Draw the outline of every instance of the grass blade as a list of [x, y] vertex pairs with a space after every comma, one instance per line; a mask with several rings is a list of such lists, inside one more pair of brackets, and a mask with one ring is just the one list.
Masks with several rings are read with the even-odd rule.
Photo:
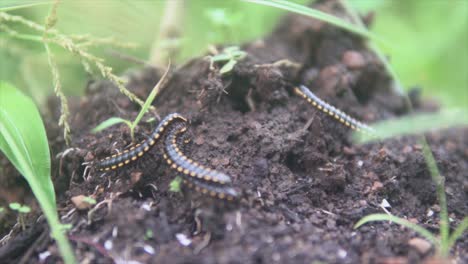
[[461, 223], [459, 225], [454, 231], [451, 235], [447, 243], [448, 244], [446, 248], [449, 249], [455, 244], [456, 240], [460, 238], [468, 227], [468, 217], [465, 217]]
[[70, 245], [64, 234], [60, 229], [61, 224], [58, 219], [55, 197], [54, 187], [51, 178], [51, 166], [49, 146], [44, 126], [40, 115], [36, 107], [31, 99], [27, 97], [14, 87], [4, 82], [0, 82], [0, 149], [27, 181], [39, 204], [46, 218], [51, 229], [52, 235], [57, 241], [58, 246], [66, 264], [68, 264], [76, 262]]
[[377, 37], [367, 30], [358, 26], [352, 24], [332, 15], [323, 12], [318, 10], [314, 9], [298, 4], [287, 1], [281, 0], [242, 0], [244, 1], [262, 5], [269, 6], [281, 9], [303, 15], [311, 17], [318, 20], [323, 21], [345, 30], [352, 33], [359, 35], [365, 38], [375, 40], [379, 40]]
[[364, 143], [410, 134], [416, 134], [429, 132], [435, 130], [448, 128], [450, 127], [468, 125], [468, 111], [461, 109], [454, 109], [450, 110], [445, 110], [435, 113], [429, 113], [417, 114], [400, 118], [398, 119], [380, 122], [372, 126], [376, 131], [376, 135], [368, 135], [361, 133], [355, 133], [353, 136], [355, 143]]
[[117, 117], [112, 117], [102, 122], [97, 126], [91, 130], [92, 133], [96, 133], [101, 131], [107, 128], [120, 123], [125, 123], [130, 127], [131, 125], [129, 121], [125, 119]]
[[431, 232], [424, 228], [407, 220], [392, 215], [384, 214], [372, 214], [364, 217], [355, 224], [354, 228], [356, 229], [365, 224], [376, 221], [390, 221], [394, 222], [399, 225], [409, 228], [416, 232], [433, 244], [438, 246], [439, 242]]
[[170, 69], [170, 62], [165, 72], [156, 85], [152, 90], [150, 94], [146, 100], [143, 106], [135, 120], [133, 122], [132, 127], [135, 128], [143, 117], [150, 107], [153, 101], [159, 92], [161, 88], [161, 86], [165, 84], [165, 80]]

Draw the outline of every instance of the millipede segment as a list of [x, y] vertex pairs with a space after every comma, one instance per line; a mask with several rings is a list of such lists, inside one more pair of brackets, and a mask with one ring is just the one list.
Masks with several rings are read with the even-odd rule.
[[370, 134], [374, 134], [375, 130], [371, 127], [351, 117], [342, 111], [329, 104], [318, 97], [313, 93], [304, 85], [299, 86], [294, 88], [294, 92], [298, 95], [302, 97], [308, 102], [318, 109], [327, 114], [333, 117], [341, 123], [350, 128], [359, 132], [362, 132]]
[[237, 192], [227, 184], [231, 183], [231, 178], [225, 174], [211, 169], [197, 163], [189, 158], [184, 154], [182, 152], [178, 146], [179, 136], [186, 132], [186, 128], [185, 123], [179, 123], [170, 129], [165, 140], [165, 152], [164, 157], [169, 166], [178, 172], [183, 177], [184, 183], [190, 188], [194, 189], [198, 192], [222, 199], [232, 200], [238, 196]]
[[133, 146], [129, 149], [125, 150], [121, 153], [110, 156], [100, 160], [96, 162], [95, 167], [100, 171], [107, 171], [116, 169], [128, 164], [136, 160], [141, 157], [151, 149], [164, 135], [168, 127], [173, 121], [178, 120], [185, 122], [187, 121], [184, 117], [177, 113], [173, 113], [164, 118], [153, 131], [149, 137], [145, 140]]
[[238, 196], [238, 194], [236, 190], [230, 187], [222, 186], [211, 185], [203, 182], [197, 181], [196, 182], [183, 179], [183, 183], [191, 189], [193, 189], [196, 191], [205, 195], [209, 195], [209, 196], [220, 199], [225, 199], [229, 201], [235, 200]]

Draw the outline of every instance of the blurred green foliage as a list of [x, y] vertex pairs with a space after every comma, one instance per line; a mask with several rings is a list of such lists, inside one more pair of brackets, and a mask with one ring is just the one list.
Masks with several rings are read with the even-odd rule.
[[[381, 0], [351, 0], [350, 3], [363, 14], [374, 12], [375, 16], [372, 31], [381, 38], [387, 41], [387, 45], [383, 46], [378, 43], [391, 60], [405, 87], [419, 86], [423, 88], [426, 95], [439, 97], [445, 105], [468, 107], [468, 0], [425, 0], [403, 1]], [[114, 36], [118, 40], [140, 43], [138, 48], [130, 50], [118, 49], [119, 53], [147, 60], [153, 42], [157, 35], [165, 1], [128, 0], [114, 1], [110, 0], [84, 1], [63, 0], [59, 7], [57, 29], [66, 34], [88, 34], [98, 37]], [[239, 1], [193, 0], [185, 2], [185, 15], [180, 17], [184, 32], [181, 38], [182, 48], [176, 61], [181, 62], [194, 56], [205, 54], [210, 44], [223, 43], [230, 45], [257, 38], [270, 32], [286, 12], [273, 8]], [[10, 39], [0, 32], [0, 79], [9, 81], [31, 94], [40, 104], [52, 91], [52, 82], [43, 45]], [[60, 68], [64, 90], [70, 95], [80, 95], [89, 78], [81, 66], [79, 59], [58, 47], [52, 46]], [[109, 47], [99, 47], [91, 49], [96, 55], [106, 58], [106, 63], [114, 68], [119, 73], [142, 66], [112, 55]], [[38, 22], [43, 23], [49, 9], [48, 4], [10, 12]], [[33, 2], [38, 1], [1, 0], [0, 7]], [[14, 27], [19, 31], [32, 32], [28, 29]], [[304, 4], [311, 1], [302, 0], [293, 2]]]

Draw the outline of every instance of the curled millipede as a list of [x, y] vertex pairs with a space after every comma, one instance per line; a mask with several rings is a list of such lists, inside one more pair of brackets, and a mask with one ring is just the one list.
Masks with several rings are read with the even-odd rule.
[[185, 122], [187, 121], [184, 117], [177, 113], [173, 113], [165, 117], [158, 125], [147, 139], [139, 143], [127, 150], [125, 150], [121, 153], [113, 155], [97, 161], [94, 165], [99, 171], [107, 171], [116, 169], [128, 164], [136, 160], [141, 157], [151, 149], [164, 135], [168, 127], [173, 121], [178, 120]]
[[189, 158], [181, 151], [180, 144], [187, 143], [188, 139], [183, 138], [187, 129], [187, 119], [177, 113], [173, 113], [163, 119], [154, 130], [148, 139], [119, 154], [113, 155], [100, 160], [93, 165], [101, 171], [107, 171], [119, 168], [141, 157], [153, 147], [160, 139], [164, 140], [165, 149], [164, 158], [171, 168], [180, 173], [183, 178], [183, 183], [196, 191], [219, 199], [234, 200], [238, 195], [235, 189], [229, 186], [231, 179], [228, 175], [206, 167], [197, 163]]
[[359, 132], [362, 132], [370, 134], [374, 134], [375, 130], [371, 127], [351, 117], [345, 113], [324, 101], [318, 97], [313, 93], [304, 85], [300, 85], [299, 87], [295, 87], [294, 92], [298, 95], [302, 97], [315, 107], [320, 110], [329, 115], [333, 117], [341, 123], [350, 128]]
[[225, 174], [211, 169], [197, 163], [183, 154], [178, 146], [178, 139], [181, 134], [185, 133], [186, 129], [185, 122], [177, 122], [169, 131], [165, 140], [165, 151], [164, 158], [170, 167], [180, 173], [183, 178], [185, 184], [189, 187], [203, 194], [207, 194], [213, 197], [223, 199], [232, 200], [238, 196], [237, 192], [227, 184], [231, 183], [231, 178]]

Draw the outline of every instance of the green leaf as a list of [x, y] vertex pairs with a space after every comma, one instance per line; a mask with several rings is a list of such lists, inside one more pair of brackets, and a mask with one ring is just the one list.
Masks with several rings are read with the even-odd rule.
[[225, 53], [220, 53], [220, 54], [213, 56], [210, 57], [210, 60], [213, 62], [227, 61], [231, 59], [232, 58], [231, 54]]
[[12, 163], [15, 167], [27, 180], [36, 197], [41, 196], [46, 199], [49, 204], [53, 205], [55, 211], [55, 194], [54, 189], [50, 175], [51, 171], [50, 153], [46, 134], [41, 117], [36, 107], [31, 99], [27, 97], [18, 90], [7, 83], [0, 82], [0, 149]]
[[354, 133], [353, 137], [356, 143], [365, 143], [377, 140], [380, 140], [403, 135], [423, 133], [440, 129], [445, 129], [450, 127], [468, 125], [468, 111], [461, 109], [453, 109], [451, 110], [445, 110], [435, 113], [429, 113], [417, 114], [400, 118], [398, 119], [380, 122], [372, 126], [376, 131], [375, 135], [368, 135], [361, 133]]
[[180, 192], [181, 190], [181, 184], [182, 180], [178, 175], [175, 179], [170, 182], [169, 186], [170, 188], [168, 189], [172, 192]]
[[19, 203], [13, 202], [15, 203], [10, 203], [9, 205], [10, 209], [18, 211], [21, 206]]
[[120, 118], [116, 117], [112, 117], [108, 119], [107, 119], [91, 130], [93, 134], [101, 131], [107, 128], [120, 123], [126, 123], [129, 127], [131, 126], [131, 122], [125, 119]]
[[24, 213], [25, 214], [30, 212], [31, 210], [31, 208], [25, 205], [21, 206], [18, 210], [20, 213]]
[[237, 62], [237, 61], [232, 59], [230, 60], [225, 64], [223, 66], [220, 70], [220, 74], [223, 75], [231, 71]]
[[394, 222], [399, 225], [409, 228], [416, 232], [433, 244], [435, 245], [439, 245], [439, 241], [436, 238], [430, 231], [409, 221], [392, 215], [384, 214], [372, 214], [366, 216], [360, 220], [355, 224], [354, 228], [356, 229], [365, 224], [375, 221], [389, 221]]
[[71, 246], [63, 233], [60, 229], [60, 223], [57, 212], [54, 188], [51, 178], [51, 165], [49, 147], [45, 129], [39, 112], [31, 99], [12, 86], [4, 82], [0, 81], [0, 149], [26, 180], [39, 203], [51, 229], [52, 236], [56, 240], [66, 264], [76, 263]]
[[337, 17], [323, 12], [318, 10], [314, 9], [298, 4], [287, 1], [281, 0], [241, 0], [243, 1], [269, 6], [285, 10], [299, 14], [307, 16], [323, 21], [352, 33], [359, 35], [368, 39], [379, 40], [377, 37], [367, 30], [358, 26], [345, 21]]
[[1, 214], [4, 210], [4, 208], [2, 207], [0, 207], [0, 212]]

